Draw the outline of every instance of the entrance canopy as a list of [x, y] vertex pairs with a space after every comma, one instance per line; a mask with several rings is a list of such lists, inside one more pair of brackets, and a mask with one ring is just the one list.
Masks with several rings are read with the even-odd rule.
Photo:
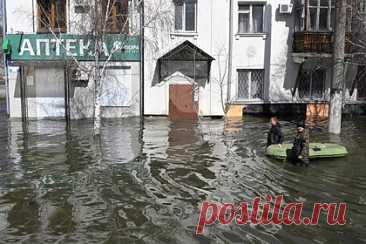
[[158, 59], [159, 83], [175, 73], [180, 73], [191, 78], [200, 85], [204, 85], [204, 83], [209, 82], [211, 62], [215, 59], [189, 41], [185, 41]]

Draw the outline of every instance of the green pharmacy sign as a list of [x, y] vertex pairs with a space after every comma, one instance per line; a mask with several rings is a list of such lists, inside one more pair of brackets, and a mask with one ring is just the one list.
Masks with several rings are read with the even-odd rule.
[[[11, 61], [58, 61], [75, 59], [79, 61], [93, 61], [95, 58], [95, 40], [94, 36], [62, 34], [57, 36], [50, 34], [10, 34], [6, 36], [5, 42], [8, 44], [3, 47]], [[109, 34], [104, 38], [105, 40], [101, 44], [101, 49], [100, 60], [121, 61], [127, 61], [136, 62], [140, 61], [139, 38], [138, 36], [129, 36], [114, 34]]]

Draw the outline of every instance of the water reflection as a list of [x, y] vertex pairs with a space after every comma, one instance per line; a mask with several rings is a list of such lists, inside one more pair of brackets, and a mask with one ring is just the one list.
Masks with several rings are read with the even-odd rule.
[[[26, 127], [19, 121], [0, 117], [0, 124], [0, 235], [0, 243], [20, 242], [31, 243], [57, 242], [62, 243], [285, 243], [329, 243], [333, 242], [356, 243], [365, 241], [366, 203], [366, 167], [364, 163], [366, 158], [364, 136], [366, 132], [365, 118], [349, 120], [344, 125], [346, 132], [339, 137], [328, 136], [324, 124], [317, 123], [312, 127], [312, 140], [334, 142], [346, 145], [351, 155], [344, 159], [315, 161], [309, 168], [302, 168], [266, 158], [263, 151], [266, 141], [268, 118], [247, 117], [243, 120], [230, 121], [203, 119], [196, 123], [188, 122], [170, 122], [165, 118], [147, 118], [141, 132], [138, 119], [114, 120], [104, 121], [101, 138], [93, 138], [91, 121], [73, 121], [67, 131], [64, 121], [30, 121]], [[209, 228], [205, 236], [198, 237], [193, 234], [198, 218], [199, 207], [202, 201], [234, 202], [251, 201], [254, 196], [266, 194], [284, 194], [286, 201], [305, 201], [305, 211], [310, 214], [312, 204], [317, 201], [334, 202], [346, 201], [349, 205], [348, 224], [344, 226], [326, 226], [323, 218], [319, 226], [222, 226], [216, 225]], [[281, 121], [287, 141], [292, 141], [294, 124], [290, 121]]]

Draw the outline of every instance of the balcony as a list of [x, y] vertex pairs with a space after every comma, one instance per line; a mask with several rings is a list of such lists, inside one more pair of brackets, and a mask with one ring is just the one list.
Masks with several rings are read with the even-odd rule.
[[[318, 54], [324, 53], [329, 54], [333, 52], [333, 32], [294, 32], [293, 48], [293, 52], [296, 53], [320, 53]], [[347, 41], [345, 49], [346, 53], [351, 53], [351, 44]], [[345, 38], [349, 39], [352, 37], [351, 33], [347, 33]]]

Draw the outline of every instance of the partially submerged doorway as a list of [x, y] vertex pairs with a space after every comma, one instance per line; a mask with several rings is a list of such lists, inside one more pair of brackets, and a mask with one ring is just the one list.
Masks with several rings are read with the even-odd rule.
[[169, 99], [169, 110], [168, 117], [172, 120], [176, 120], [197, 119], [199, 114], [199, 87], [204, 87], [210, 80], [211, 63], [215, 59], [189, 41], [185, 41], [158, 59], [158, 71], [159, 81], [169, 82], [169, 87], [168, 91]]
[[174, 121], [175, 120], [181, 120], [185, 119], [196, 120], [198, 117], [198, 102], [194, 98], [194, 90], [193, 85], [181, 84], [173, 84], [169, 86], [169, 119]]

